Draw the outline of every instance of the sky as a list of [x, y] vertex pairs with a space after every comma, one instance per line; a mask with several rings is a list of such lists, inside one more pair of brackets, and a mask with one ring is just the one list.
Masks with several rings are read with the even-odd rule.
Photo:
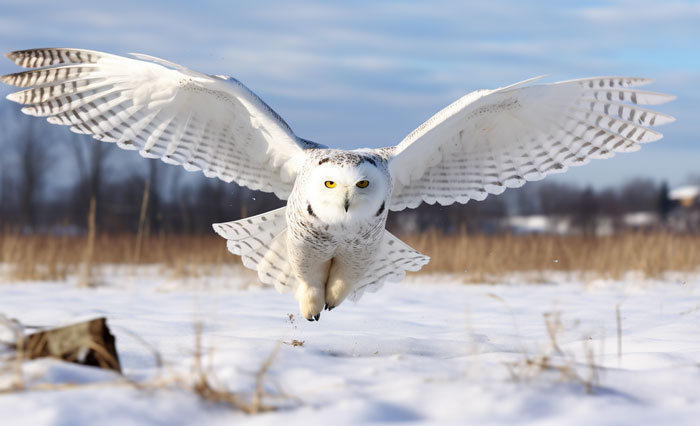
[[[677, 185], [685, 183], [690, 175], [700, 175], [700, 121], [695, 108], [700, 102], [700, 1], [515, 1], [294, 1], [137, 1], [103, 2], [24, 0], [0, 0], [0, 52], [39, 47], [76, 47], [122, 54], [137, 52], [160, 57], [206, 73], [231, 75], [240, 80], [270, 104], [300, 136], [332, 147], [349, 148], [390, 146], [395, 144], [441, 108], [472, 90], [500, 87], [538, 75], [549, 74], [548, 81], [603, 75], [626, 75], [650, 77], [657, 81], [647, 89], [677, 95], [677, 101], [654, 108], [677, 117], [677, 122], [658, 128], [666, 137], [634, 154], [619, 155], [612, 160], [597, 161], [552, 179], [604, 187], [640, 176]], [[1, 60], [0, 75], [18, 71], [10, 61]], [[0, 95], [10, 93], [10, 88], [2, 85]]]

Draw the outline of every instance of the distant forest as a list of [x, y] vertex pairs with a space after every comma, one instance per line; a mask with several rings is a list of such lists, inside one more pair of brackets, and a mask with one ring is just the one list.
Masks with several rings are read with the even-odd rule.
[[[87, 136], [73, 134], [64, 129], [46, 124], [43, 120], [24, 116], [17, 111], [6, 108], [0, 113], [0, 147], [3, 153], [0, 159], [0, 231], [27, 233], [84, 233], [87, 227], [91, 198], [96, 202], [96, 225], [99, 232], [112, 233], [136, 232], [141, 222], [150, 233], [212, 233], [211, 223], [234, 220], [264, 212], [285, 205], [273, 195], [249, 190], [154, 160], [141, 159], [133, 152], [124, 156], [115, 145], [96, 141]], [[403, 212], [390, 214], [388, 228], [396, 233], [417, 232], [433, 228], [449, 233], [464, 230], [471, 232], [499, 232], [502, 218], [507, 215], [567, 215], [584, 225], [599, 216], [618, 217], [631, 212], [657, 212], [662, 219], [672, 207], [667, 197], [667, 185], [641, 179], [622, 184], [618, 187], [600, 190], [548, 181], [527, 184], [522, 188], [507, 191], [500, 196], [490, 196], [484, 201], [444, 206], [424, 204], [409, 213]]]

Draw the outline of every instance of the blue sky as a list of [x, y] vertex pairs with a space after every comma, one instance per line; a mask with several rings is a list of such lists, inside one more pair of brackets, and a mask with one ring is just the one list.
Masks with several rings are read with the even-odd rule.
[[[138, 1], [102, 2], [22, 0], [0, 0], [0, 52], [35, 47], [79, 47], [121, 54], [138, 52], [161, 57], [207, 73], [232, 75], [251, 88], [283, 116], [298, 135], [330, 146], [348, 148], [393, 145], [438, 110], [471, 90], [499, 87], [537, 75], [550, 74], [550, 81], [597, 75], [631, 75], [655, 78], [657, 82], [648, 89], [676, 94], [678, 100], [658, 108], [679, 120], [660, 129], [667, 137], [637, 153], [575, 169], [554, 179], [609, 186], [632, 177], [646, 176], [680, 185], [691, 174], [700, 175], [700, 120], [696, 108], [700, 103], [700, 1], [548, 1], [534, 2], [512, 1], [354, 1], [230, 1]], [[0, 74], [17, 71], [9, 61], [0, 61]], [[10, 92], [8, 87], [0, 87], [0, 95]]]

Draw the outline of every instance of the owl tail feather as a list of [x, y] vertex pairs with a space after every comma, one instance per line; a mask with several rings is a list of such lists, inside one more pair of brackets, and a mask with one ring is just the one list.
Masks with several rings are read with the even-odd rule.
[[[257, 271], [260, 281], [266, 284], [275, 286], [277, 290], [283, 292], [296, 289], [298, 283], [287, 257], [287, 247], [285, 211], [286, 206], [263, 214], [240, 220], [212, 225], [214, 230], [227, 241], [229, 251], [242, 257], [243, 266]], [[385, 281], [401, 281], [407, 271], [416, 271], [429, 262], [429, 257], [416, 251], [385, 230], [381, 243], [364, 277], [355, 284], [349, 298], [357, 301], [365, 291], [373, 292], [381, 288]]]
[[351, 300], [355, 301], [359, 300], [365, 291], [374, 292], [380, 289], [386, 281], [397, 282], [403, 279], [407, 271], [418, 271], [429, 262], [430, 258], [426, 255], [420, 253], [403, 242], [389, 232], [385, 230], [381, 243], [366, 274], [355, 286], [349, 296]]
[[257, 271], [260, 281], [269, 285], [273, 285], [280, 291], [288, 291], [296, 288], [297, 282], [287, 258], [285, 207], [255, 216], [231, 222], [214, 224], [213, 228], [221, 236], [227, 240], [227, 248], [234, 254], [241, 256], [243, 265], [248, 268]]

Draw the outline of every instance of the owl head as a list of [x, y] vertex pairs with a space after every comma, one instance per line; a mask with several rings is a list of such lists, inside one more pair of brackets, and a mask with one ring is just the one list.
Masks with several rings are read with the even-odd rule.
[[317, 159], [311, 164], [304, 182], [304, 192], [307, 196], [309, 214], [328, 224], [350, 223], [367, 220], [373, 216], [381, 216], [388, 207], [388, 202], [391, 192], [391, 181], [386, 169], [385, 163], [363, 155], [345, 152], [341, 156], [328, 156]]

